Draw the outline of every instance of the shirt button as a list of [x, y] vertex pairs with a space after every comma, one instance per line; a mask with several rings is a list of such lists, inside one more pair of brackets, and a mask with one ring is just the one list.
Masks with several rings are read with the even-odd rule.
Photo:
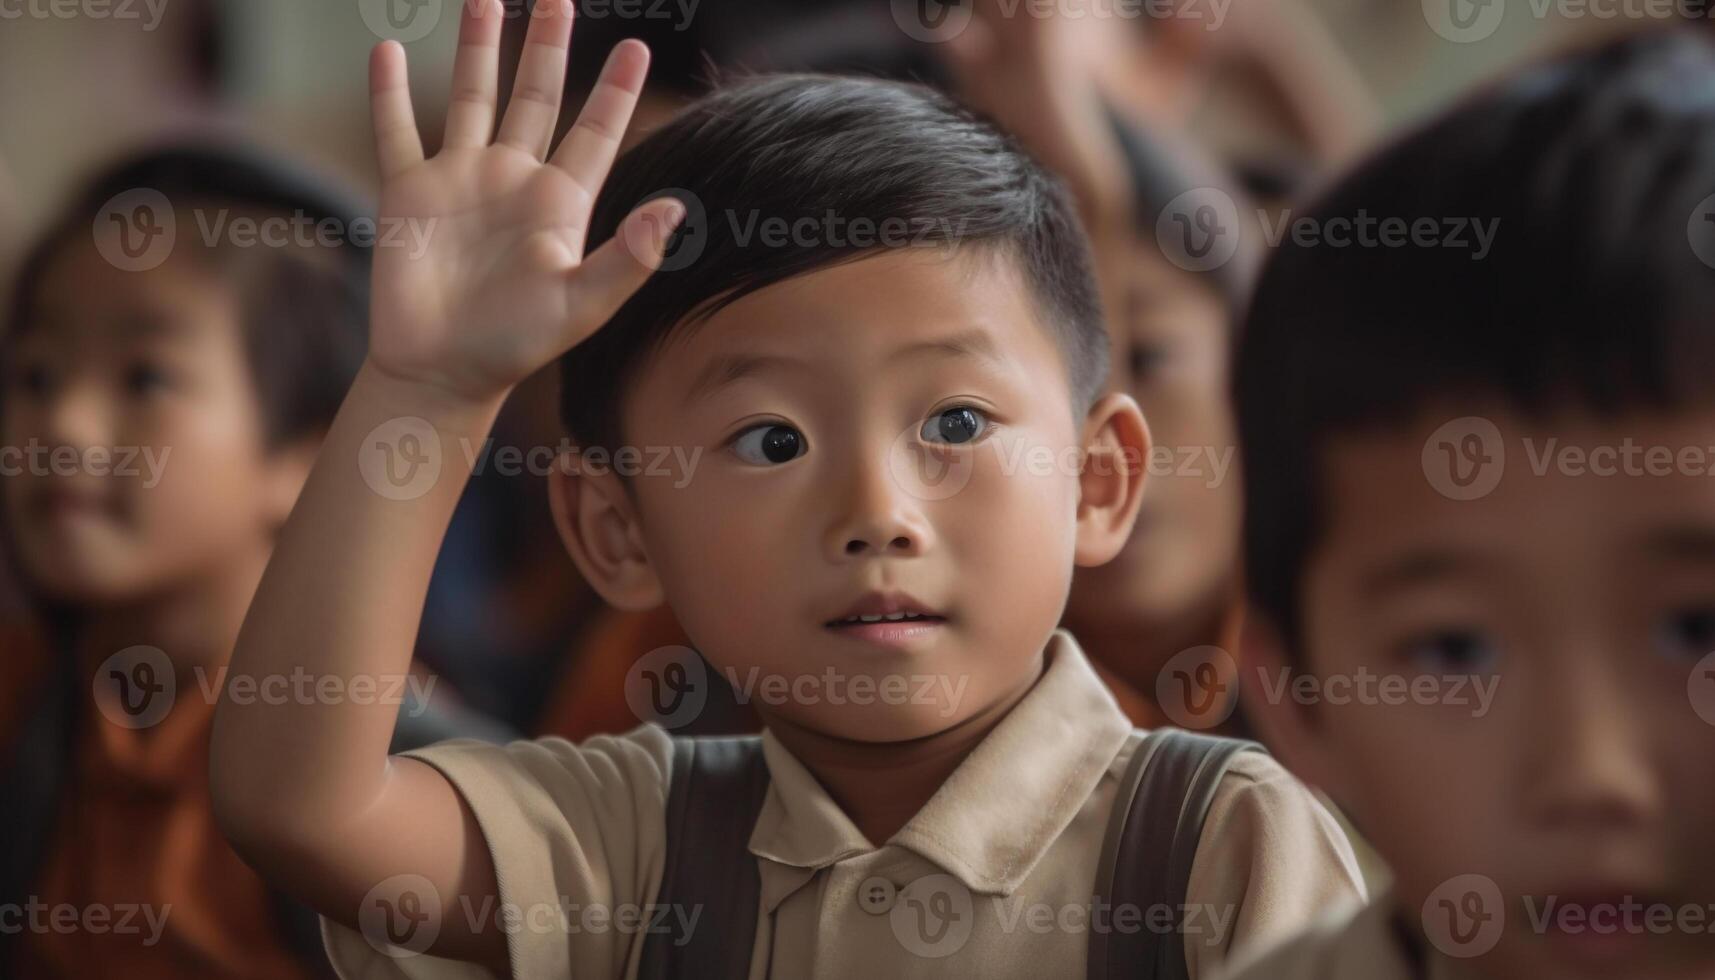
[[879, 915], [888, 912], [893, 905], [896, 895], [896, 887], [889, 879], [879, 876], [871, 876], [861, 883], [858, 890], [858, 903], [866, 912]]

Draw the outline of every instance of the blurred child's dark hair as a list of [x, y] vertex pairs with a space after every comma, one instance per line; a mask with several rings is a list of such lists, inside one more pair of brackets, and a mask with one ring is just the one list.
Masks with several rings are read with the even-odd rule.
[[1606, 414], [1677, 407], [1715, 396], [1715, 270], [1715, 227], [1706, 219], [1715, 187], [1715, 48], [1701, 35], [1672, 32], [1638, 36], [1525, 71], [1433, 121], [1374, 157], [1336, 185], [1307, 215], [1321, 224], [1340, 216], [1498, 220], [1492, 248], [1483, 256], [1466, 230], [1467, 247], [1338, 247], [1282, 241], [1262, 274], [1239, 342], [1233, 381], [1244, 467], [1245, 563], [1251, 597], [1299, 659], [1304, 655], [1299, 611], [1304, 567], [1327, 522], [1322, 455], [1334, 439], [1367, 430], [1398, 431], [1491, 399], [1536, 419], [1572, 409]]
[[693, 103], [623, 156], [597, 199], [588, 238], [591, 250], [613, 237], [622, 219], [642, 201], [668, 193], [687, 201], [691, 213], [670, 244], [667, 262], [596, 334], [561, 358], [561, 421], [581, 444], [611, 448], [623, 443], [619, 415], [621, 395], [643, 362], [669, 334], [754, 291], [804, 273], [877, 254], [873, 234], [866, 247], [835, 236], [765, 240], [745, 234], [753, 221], [822, 222], [829, 213], [844, 221], [893, 222], [914, 243], [964, 250], [989, 249], [1015, 263], [1063, 357], [1080, 418], [1100, 391], [1107, 371], [1107, 341], [1087, 245], [1066, 192], [1009, 139], [943, 95], [913, 83], [805, 74], [782, 74], [740, 80]]
[[[272, 448], [327, 429], [366, 352], [370, 252], [366, 241], [351, 238], [364, 212], [354, 197], [338, 186], [250, 148], [209, 144], [169, 146], [135, 155], [111, 165], [84, 184], [72, 203], [22, 258], [1, 337], [0, 360], [20, 332], [32, 328], [42, 275], [64, 247], [80, 238], [89, 242], [93, 223], [109, 200], [130, 191], [149, 188], [163, 195], [179, 213], [175, 249], [195, 249], [238, 294], [247, 357]], [[226, 208], [262, 215], [298, 216], [336, 229], [334, 247], [208, 246], [192, 231], [200, 226], [191, 213], [196, 208]]]
[[[1174, 261], [1161, 247], [1156, 227], [1165, 212], [1185, 195], [1197, 191], [1217, 191], [1248, 205], [1249, 192], [1238, 177], [1206, 157], [1187, 142], [1159, 129], [1141, 127], [1104, 100], [1103, 113], [1116, 140], [1131, 188], [1135, 234], [1162, 262]], [[1257, 257], [1250, 236], [1236, 232], [1240, 246], [1232, 258], [1209, 269], [1194, 271], [1180, 267], [1221, 301], [1234, 321], [1241, 314], [1255, 275]]]

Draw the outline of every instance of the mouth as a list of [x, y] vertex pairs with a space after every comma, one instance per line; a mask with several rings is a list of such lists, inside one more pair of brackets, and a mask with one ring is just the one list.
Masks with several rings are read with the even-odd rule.
[[1667, 896], [1626, 888], [1605, 888], [1573, 890], [1538, 898], [1542, 932], [1549, 942], [1577, 961], [1586, 963], [1622, 960], [1637, 956], [1640, 947], [1648, 945], [1652, 935], [1647, 923], [1663, 909], [1672, 909], [1675, 903]]
[[904, 646], [935, 634], [948, 622], [948, 618], [940, 611], [901, 592], [872, 592], [865, 595], [840, 615], [824, 623], [823, 628], [840, 635], [893, 647]]
[[38, 517], [52, 521], [71, 521], [118, 518], [119, 510], [117, 502], [111, 496], [95, 493], [63, 491], [51, 491], [37, 494], [32, 501], [33, 510]]
[[36, 512], [43, 517], [105, 517], [118, 509], [111, 500], [90, 494], [53, 493], [43, 494], [36, 499]]

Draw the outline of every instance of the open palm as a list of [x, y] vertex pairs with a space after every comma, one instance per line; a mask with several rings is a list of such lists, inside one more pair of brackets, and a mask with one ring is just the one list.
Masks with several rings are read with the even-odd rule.
[[501, 4], [465, 3], [444, 145], [437, 157], [425, 159], [412, 111], [403, 48], [391, 42], [376, 47], [371, 64], [372, 101], [382, 178], [381, 225], [396, 244], [375, 249], [370, 360], [398, 378], [440, 386], [461, 395], [485, 398], [505, 391], [596, 331], [659, 265], [667, 234], [683, 213], [676, 201], [657, 200], [629, 215], [619, 234], [585, 258], [585, 236], [594, 199], [614, 160], [647, 71], [648, 51], [639, 41], [616, 46], [577, 122], [550, 159], [548, 153], [560, 106], [572, 23], [571, 0], [541, 0], [536, 4], [512, 98], [495, 135]]

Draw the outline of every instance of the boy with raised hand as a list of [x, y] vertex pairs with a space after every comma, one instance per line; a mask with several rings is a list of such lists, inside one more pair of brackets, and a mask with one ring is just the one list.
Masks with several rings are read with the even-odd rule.
[[[1641, 38], [1555, 62], [1510, 79], [1392, 146], [1336, 185], [1266, 268], [1240, 348], [1235, 384], [1246, 479], [1246, 558], [1252, 604], [1243, 678], [1255, 721], [1290, 765], [1331, 794], [1394, 870], [1393, 891], [1347, 924], [1315, 931], [1242, 974], [1255, 980], [1551, 977], [1706, 978], [1715, 976], [1715, 547], [1715, 134], [1715, 50], [1700, 37], [1673, 34]], [[1440, 240], [1408, 248], [1361, 243], [1343, 229], [1367, 216], [1377, 237], [1392, 225]], [[1468, 231], [1478, 223], [1493, 229], [1487, 249]]]
[[[1085, 247], [1064, 193], [992, 128], [919, 86], [810, 76], [763, 78], [709, 96], [642, 141], [605, 180], [647, 66], [642, 45], [620, 44], [566, 141], [548, 157], [571, 26], [569, 4], [538, 3], [513, 99], [491, 144], [500, 6], [468, 4], [443, 152], [426, 161], [412, 122], [399, 47], [377, 48], [372, 79], [384, 187], [382, 214], [438, 222], [421, 260], [378, 259], [370, 353], [280, 542], [239, 640], [238, 665], [259, 675], [297, 670], [352, 682], [405, 664], [437, 545], [467, 474], [458, 445], [480, 442], [509, 387], [562, 354], [563, 418], [577, 446], [552, 476], [556, 523], [580, 570], [611, 604], [637, 610], [668, 601], [709, 665], [757, 683], [767, 727], [755, 759], [767, 791], [727, 845], [743, 866], [715, 901], [668, 905], [688, 942], [712, 936], [696, 917], [741, 905], [753, 932], [729, 937], [739, 976], [1040, 976], [1076, 973], [1113, 910], [1092, 908], [1121, 784], [1142, 744], [1059, 621], [1073, 565], [1105, 562], [1125, 543], [1137, 510], [1147, 431], [1131, 398], [1102, 392], [1106, 346]], [[576, 744], [552, 738], [489, 749], [466, 741], [389, 759], [391, 717], [351, 698], [319, 705], [221, 704], [211, 773], [225, 830], [256, 865], [324, 912], [330, 956], [345, 975], [481, 973], [465, 959], [517, 976], [635, 977], [642, 967], [665, 877], [685, 853], [668, 836], [682, 747], [656, 725]], [[1187, 877], [1161, 952], [1202, 978], [1235, 949], [1277, 939], [1359, 890], [1349, 846], [1315, 799], [1262, 753], [1241, 752], [1200, 803], [1208, 814], [1174, 871]], [[705, 667], [667, 652], [651, 675], [666, 706], [694, 710], [698, 685], [670, 683]], [[670, 825], [678, 835], [734, 816], [707, 804]], [[1124, 916], [1134, 933], [1159, 909]], [[1168, 828], [1127, 826], [1145, 843]]]

